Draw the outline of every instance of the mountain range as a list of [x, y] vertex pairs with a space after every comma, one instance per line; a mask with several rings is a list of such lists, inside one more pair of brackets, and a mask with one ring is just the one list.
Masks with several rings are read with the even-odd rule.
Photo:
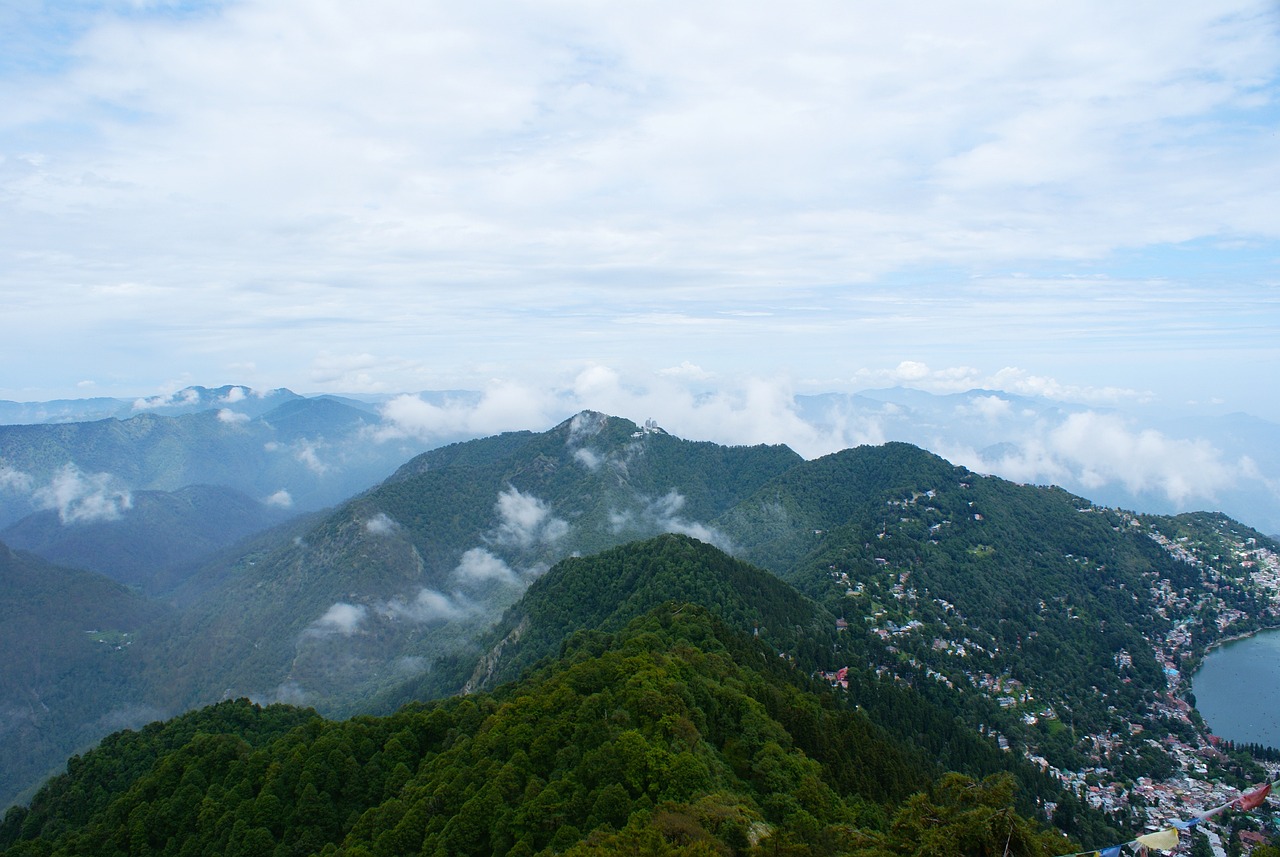
[[[848, 393], [748, 396], [739, 401], [728, 395], [658, 395], [617, 391], [609, 409], [639, 410], [679, 433], [728, 444], [785, 443], [809, 458], [860, 445], [903, 440], [979, 472], [1033, 484], [1055, 484], [1102, 504], [1157, 514], [1217, 509], [1269, 534], [1280, 530], [1280, 424], [1248, 414], [1215, 412], [1213, 404], [1188, 405], [1182, 413], [1132, 400], [1084, 404], [1065, 398], [978, 389], [946, 394], [897, 387]], [[63, 496], [76, 483], [62, 472], [65, 467], [84, 484], [97, 480], [116, 490], [169, 490], [191, 484], [218, 484], [306, 511], [337, 503], [381, 479], [414, 454], [445, 444], [562, 420], [596, 404], [571, 391], [435, 391], [379, 396], [301, 396], [286, 389], [263, 391], [228, 384], [219, 388], [190, 387], [162, 396], [0, 404], [0, 423], [28, 424], [11, 439], [0, 430], [0, 527], [38, 508], [62, 508], [54, 478], [59, 476]], [[165, 424], [203, 415], [223, 423], [167, 430], [169, 457], [158, 456], [142, 436], [103, 455], [95, 431], [58, 429], [58, 424], [103, 422], [129, 423], [142, 415]], [[181, 451], [186, 441], [219, 453], [222, 467], [184, 470], [183, 463], [200, 455]], [[35, 443], [42, 453], [16, 462], [7, 450]], [[115, 453], [152, 463], [135, 474]], [[291, 402], [296, 410], [267, 414]]]
[[[1090, 742], [1098, 735], [1127, 735], [1105, 748], [1110, 765], [1130, 779], [1175, 764], [1136, 735], [1196, 731], [1168, 714], [1171, 670], [1186, 670], [1212, 641], [1280, 621], [1280, 584], [1264, 574], [1280, 545], [1223, 515], [1143, 516], [1094, 504], [1062, 489], [1020, 485], [963, 468], [907, 443], [862, 446], [806, 461], [786, 446], [738, 446], [684, 440], [647, 425], [585, 410], [546, 432], [520, 431], [456, 443], [416, 455], [374, 486], [329, 509], [286, 520], [265, 520], [236, 492], [130, 490], [128, 512], [149, 509], [136, 530], [57, 539], [53, 509], [7, 530], [45, 553], [87, 565], [94, 543], [123, 546], [101, 552], [100, 573], [64, 568], [8, 549], [3, 589], [30, 624], [3, 628], [5, 650], [21, 653], [10, 668], [65, 657], [41, 684], [13, 682], [3, 740], [23, 741], [22, 761], [5, 749], [0, 794], [6, 804], [68, 754], [115, 728], [239, 697], [313, 707], [326, 716], [427, 714], [421, 700], [475, 696], [493, 709], [533, 675], [568, 675], [577, 663], [621, 657], [650, 632], [674, 645], [769, 653], [791, 682], [841, 674], [852, 707], [891, 745], [883, 763], [891, 785], [853, 785], [863, 762], [826, 783], [855, 816], [803, 807], [829, 835], [832, 824], [885, 833], [870, 817], [895, 812], [912, 789], [930, 788], [947, 769], [979, 778], [1005, 773], [1018, 783], [1024, 815], [1047, 814], [1037, 800], [1064, 806], [1058, 826], [1099, 843], [1135, 821], [1128, 811], [1093, 812], [1026, 760], [1039, 758], [1045, 770], [1082, 772], [1102, 752]], [[746, 774], [755, 765], [715, 735], [693, 781], [747, 797], [735, 811], [747, 829], [786, 831], [790, 839], [819, 842], [788, 808], [769, 808]], [[261, 741], [302, 741], [294, 729], [320, 729], [292, 708], [222, 709], [243, 725], [285, 711], [280, 728], [265, 729]], [[13, 843], [38, 830], [71, 829], [70, 816], [32, 820], [67, 797], [48, 795], [6, 824]], [[357, 815], [390, 811], [373, 800], [411, 786], [402, 776], [371, 789], [343, 812]], [[193, 752], [186, 726], [147, 728], [174, 752]], [[607, 816], [618, 835], [631, 823], [643, 788], [625, 786], [631, 810]], [[224, 538], [195, 551], [200, 520], [222, 520]], [[822, 760], [829, 747], [795, 737], [801, 726], [782, 725], [807, 758]], [[157, 530], [205, 559], [174, 564]], [[671, 628], [684, 603], [699, 629], [692, 638]], [[155, 560], [127, 564], [128, 544], [153, 544]], [[113, 793], [76, 811], [76, 825], [123, 795]], [[649, 800], [674, 800], [688, 809], [702, 799], [696, 789]], [[78, 614], [51, 592], [81, 593], [86, 600]], [[77, 680], [114, 653], [100, 683]], [[726, 848], [737, 848], [704, 817], [698, 824]], [[356, 836], [357, 827], [337, 824], [325, 836]], [[572, 817], [584, 837], [591, 807]], [[291, 399], [300, 415], [319, 412]], [[552, 847], [533, 834], [528, 847]]]
[[[233, 489], [279, 511], [311, 511], [338, 503], [380, 481], [428, 444], [388, 429], [376, 405], [336, 396], [301, 397], [285, 389], [259, 393], [238, 385], [211, 389], [193, 386], [160, 401], [117, 402], [110, 408], [99, 408], [103, 400], [30, 404], [0, 403], [0, 414], [44, 420], [0, 425], [0, 526], [7, 526], [32, 513], [51, 511], [65, 524], [120, 520], [131, 512], [134, 491], [173, 491], [201, 484]], [[443, 401], [452, 394], [437, 394]]]

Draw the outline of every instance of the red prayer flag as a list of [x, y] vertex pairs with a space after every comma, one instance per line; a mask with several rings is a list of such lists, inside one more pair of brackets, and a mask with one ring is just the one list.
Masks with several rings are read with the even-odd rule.
[[1236, 804], [1239, 809], [1247, 811], [1255, 809], [1265, 801], [1271, 790], [1271, 784], [1266, 784], [1255, 790], [1245, 794], [1236, 800]]

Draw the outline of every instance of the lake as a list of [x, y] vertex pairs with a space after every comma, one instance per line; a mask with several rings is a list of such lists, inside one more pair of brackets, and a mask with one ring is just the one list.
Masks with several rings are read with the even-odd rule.
[[1250, 638], [1231, 642], [1211, 652], [1193, 678], [1192, 687], [1200, 713], [1216, 735], [1240, 743], [1254, 742], [1280, 748], [1280, 629], [1260, 633]]

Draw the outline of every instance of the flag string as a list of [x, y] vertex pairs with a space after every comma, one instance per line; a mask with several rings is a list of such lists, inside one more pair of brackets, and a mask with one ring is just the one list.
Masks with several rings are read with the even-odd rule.
[[1280, 786], [1280, 779], [1260, 785], [1229, 802], [1202, 812], [1188, 820], [1171, 822], [1172, 826], [1139, 836], [1132, 840], [1106, 848], [1072, 853], [1059, 857], [1119, 857], [1125, 847], [1137, 846], [1139, 855], [1150, 849], [1169, 852], [1178, 846], [1181, 832], [1191, 832], [1197, 824], [1229, 809], [1238, 809], [1242, 811], [1252, 811], [1263, 804], [1275, 786]]

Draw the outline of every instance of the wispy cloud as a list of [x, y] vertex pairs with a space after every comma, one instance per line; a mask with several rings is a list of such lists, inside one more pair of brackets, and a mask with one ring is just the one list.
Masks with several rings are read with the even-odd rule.
[[34, 482], [31, 476], [0, 461], [0, 489], [25, 494], [31, 490]]
[[455, 578], [464, 583], [482, 583], [491, 581], [512, 584], [519, 582], [519, 575], [503, 560], [486, 549], [477, 547], [465, 552], [453, 573]]
[[251, 419], [249, 415], [242, 413], [233, 411], [228, 408], [222, 408], [217, 413], [218, 420], [229, 425], [241, 424], [247, 422]]
[[360, 631], [360, 627], [368, 613], [368, 608], [363, 605], [339, 602], [334, 604], [318, 619], [309, 627], [308, 633], [320, 635], [333, 634], [344, 636], [352, 636]]
[[67, 464], [57, 471], [48, 484], [36, 489], [32, 497], [42, 509], [56, 510], [62, 523], [69, 524], [119, 520], [132, 506], [132, 494], [110, 473], [85, 474], [73, 465]]
[[509, 487], [499, 495], [495, 508], [499, 520], [494, 535], [495, 542], [521, 548], [527, 548], [539, 543], [550, 544], [562, 539], [569, 531], [568, 523], [554, 515], [549, 505], [535, 496], [523, 493], [513, 487]]
[[681, 514], [687, 499], [679, 492], [673, 489], [661, 497], [639, 497], [641, 502], [638, 508], [612, 510], [609, 517], [611, 528], [616, 535], [629, 531], [680, 533], [717, 546], [724, 550], [732, 552], [733, 546], [727, 536], [711, 527], [685, 518]]
[[267, 505], [286, 509], [292, 507], [294, 502], [290, 493], [285, 489], [280, 489], [267, 497], [264, 501]]
[[387, 535], [398, 529], [397, 523], [384, 513], [380, 512], [365, 521], [364, 526], [365, 531], [373, 535]]
[[408, 600], [394, 599], [380, 603], [376, 608], [378, 614], [389, 619], [417, 623], [427, 623], [460, 618], [474, 612], [475, 607], [458, 593], [450, 594], [427, 588], [421, 588], [415, 596]]

